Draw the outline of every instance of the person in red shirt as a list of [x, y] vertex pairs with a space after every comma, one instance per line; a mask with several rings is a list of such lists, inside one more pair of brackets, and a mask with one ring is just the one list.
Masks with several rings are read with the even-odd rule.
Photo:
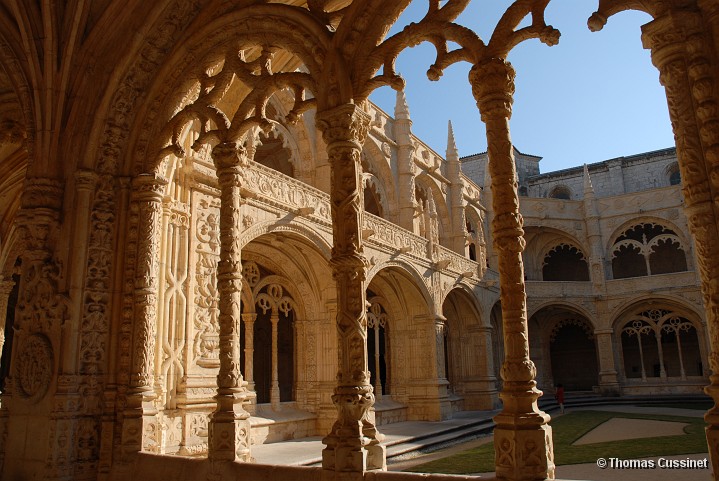
[[560, 407], [560, 413], [564, 414], [564, 389], [562, 384], [557, 384], [556, 386], [555, 397]]

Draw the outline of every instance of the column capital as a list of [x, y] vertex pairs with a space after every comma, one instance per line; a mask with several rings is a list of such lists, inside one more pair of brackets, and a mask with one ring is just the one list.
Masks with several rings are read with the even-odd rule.
[[246, 148], [238, 142], [224, 142], [213, 146], [211, 154], [212, 158], [218, 173], [219, 174], [225, 171], [235, 170], [241, 167], [246, 166], [248, 161]]
[[494, 118], [511, 118], [512, 112], [513, 97], [515, 90], [515, 85], [514, 81], [516, 74], [511, 64], [505, 59], [493, 57], [479, 62], [472, 67], [469, 74], [469, 81], [483, 121]]
[[371, 120], [371, 116], [367, 113], [359, 106], [355, 104], [345, 104], [334, 108], [317, 113], [316, 120], [316, 124], [323, 134], [323, 138], [329, 149], [332, 149], [332, 144], [339, 142], [351, 142], [355, 144], [357, 148], [361, 148], [369, 131]]
[[22, 210], [26, 210], [38, 208], [47, 208], [60, 211], [64, 191], [62, 182], [57, 179], [42, 177], [32, 177], [26, 179], [21, 203]]
[[140, 201], [161, 202], [165, 192], [165, 188], [168, 183], [167, 179], [157, 174], [139, 174], [132, 179], [133, 195], [135, 199]]
[[642, 26], [642, 43], [644, 48], [652, 50], [653, 54], [662, 51], [677, 53], [684, 55], [684, 45], [690, 35], [702, 32], [702, 18], [700, 13], [688, 11], [675, 11], [668, 15], [663, 15]]
[[88, 192], [94, 190], [99, 177], [95, 171], [84, 169], [79, 169], [75, 174], [75, 180], [76, 190], [81, 191]]
[[255, 313], [243, 313], [242, 315], [241, 313], [242, 320], [246, 323], [251, 323], [255, 322], [257, 318], [257, 314]]

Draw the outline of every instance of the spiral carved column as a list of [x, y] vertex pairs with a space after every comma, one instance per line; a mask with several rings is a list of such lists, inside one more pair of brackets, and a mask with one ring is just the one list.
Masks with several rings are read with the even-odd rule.
[[696, 241], [697, 258], [707, 319], [708, 333], [712, 350], [709, 359], [711, 369], [710, 384], [704, 390], [713, 398], [715, 405], [704, 415], [708, 425], [706, 432], [714, 478], [719, 480], [719, 288], [717, 284], [719, 277], [719, 129], [719, 88], [717, 75], [716, 46], [704, 25], [705, 20], [701, 14], [687, 10], [660, 17], [644, 26], [642, 38], [645, 47], [651, 50], [652, 60], [660, 73], [660, 82], [665, 87], [681, 173], [685, 206], [690, 230]]
[[134, 286], [135, 321], [133, 335], [132, 369], [123, 422], [122, 437], [123, 454], [128, 455], [144, 450], [152, 450], [157, 446], [153, 434], [157, 432], [157, 412], [152, 402], [155, 396], [153, 389], [153, 370], [156, 332], [157, 326], [157, 299], [160, 269], [159, 256], [161, 229], [162, 197], [167, 183], [165, 179], [151, 174], [142, 174], [133, 179], [133, 196], [138, 205], [138, 230], [142, 236], [138, 241], [137, 265]]
[[492, 223], [495, 250], [498, 254], [505, 353], [505, 358], [501, 371], [504, 386], [500, 396], [503, 402], [503, 410], [494, 419], [497, 425], [494, 432], [496, 473], [498, 479], [517, 480], [554, 479], [554, 467], [551, 428], [548, 424], [550, 417], [538, 409], [537, 400], [543, 393], [536, 388], [536, 367], [529, 357], [527, 310], [522, 255], [525, 245], [517, 189], [516, 170], [509, 128], [513, 99], [515, 71], [505, 59], [491, 58], [478, 63], [470, 70], [469, 78], [482, 119], [486, 125], [494, 216]]
[[245, 344], [244, 348], [245, 356], [245, 379], [248, 384], [247, 391], [254, 391], [255, 387], [253, 372], [254, 340], [254, 324], [257, 318], [257, 313], [243, 313], [242, 318], [244, 323], [245, 335]]
[[360, 157], [361, 147], [369, 129], [370, 117], [356, 105], [347, 104], [317, 114], [317, 126], [322, 132], [327, 148], [331, 170], [331, 207], [333, 226], [333, 243], [331, 265], [337, 288], [338, 375], [332, 400], [338, 410], [338, 418], [330, 432], [322, 441], [327, 446], [323, 451], [323, 469], [336, 472], [359, 473], [374, 469], [386, 469], [385, 447], [380, 445], [383, 436], [376, 430], [372, 408], [375, 399], [368, 369], [365, 276], [367, 262], [363, 254], [361, 231], [362, 227], [363, 197]]
[[248, 394], [245, 382], [241, 374], [240, 355], [241, 300], [242, 280], [241, 251], [240, 245], [241, 205], [240, 187], [241, 183], [241, 170], [247, 161], [245, 150], [234, 142], [216, 144], [211, 153], [216, 167], [221, 191], [220, 220], [220, 258], [218, 266], [219, 318], [220, 329], [219, 352], [220, 368], [217, 378], [218, 388], [216, 397], [217, 406], [209, 421], [208, 456], [212, 461], [250, 461], [250, 435], [249, 414], [243, 406]]

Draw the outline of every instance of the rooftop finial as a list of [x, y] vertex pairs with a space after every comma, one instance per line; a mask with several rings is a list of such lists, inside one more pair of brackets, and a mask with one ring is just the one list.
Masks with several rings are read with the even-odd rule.
[[400, 120], [410, 120], [410, 114], [404, 90], [397, 90], [396, 97], [396, 102], [394, 115], [395, 119]]
[[594, 194], [593, 186], [591, 180], [589, 173], [587, 164], [585, 162], [584, 167], [584, 173], [583, 177], [584, 185], [584, 191], [585, 195], [588, 194]]
[[451, 120], [448, 123], [448, 139], [447, 144], [446, 157], [447, 161], [459, 161], [459, 155], [453, 131]]

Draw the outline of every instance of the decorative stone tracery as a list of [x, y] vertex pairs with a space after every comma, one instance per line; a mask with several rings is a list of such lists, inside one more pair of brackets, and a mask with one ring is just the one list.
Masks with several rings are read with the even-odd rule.
[[[157, 402], [153, 391], [171, 391], [175, 386], [162, 386], [164, 371], [157, 357], [159, 351], [173, 365], [182, 353], [178, 346], [165, 347], [157, 344], [168, 339], [161, 327], [161, 314], [152, 310], [158, 303], [154, 296], [162, 295], [164, 274], [157, 276], [158, 262], [153, 253], [158, 252], [156, 239], [160, 200], [159, 192], [143, 193], [137, 190], [131, 211], [125, 212], [128, 199], [121, 194], [115, 199], [112, 190], [127, 183], [127, 179], [116, 179], [111, 176], [119, 172], [146, 172], [154, 170], [155, 154], [145, 156], [154, 131], [144, 126], [162, 123], [162, 112], [178, 110], [178, 104], [169, 101], [160, 109], [161, 96], [143, 95], [160, 65], [168, 65], [166, 73], [172, 69], [171, 55], [187, 56], [186, 65], [196, 63], [198, 54], [204, 47], [202, 43], [187, 49], [178, 42], [202, 6], [201, 2], [158, 3], [150, 21], [140, 27], [149, 31], [145, 47], [128, 50], [127, 58], [133, 63], [122, 77], [125, 67], [121, 66], [117, 76], [124, 79], [117, 85], [117, 93], [110, 102], [115, 108], [106, 125], [96, 123], [83, 125], [82, 132], [103, 131], [103, 142], [90, 142], [90, 148], [99, 149], [102, 176], [93, 197], [88, 183], [79, 183], [78, 204], [82, 207], [93, 201], [91, 224], [92, 235], [77, 231], [72, 240], [87, 238], [87, 275], [84, 287], [76, 272], [80, 263], [67, 269], [56, 259], [58, 243], [52, 239], [59, 223], [69, 230], [73, 223], [65, 223], [60, 214], [62, 195], [58, 195], [56, 182], [28, 181], [28, 196], [36, 195], [40, 184], [51, 186], [49, 203], [25, 202], [19, 219], [26, 236], [27, 247], [23, 262], [24, 272], [18, 314], [18, 341], [14, 356], [21, 361], [15, 373], [14, 385], [20, 403], [36, 402], [35, 396], [46, 397], [53, 387], [43, 392], [42, 385], [55, 383], [59, 394], [52, 402], [58, 406], [51, 416], [65, 418], [58, 421], [54, 419], [48, 429], [52, 453], [47, 460], [50, 475], [68, 478], [77, 473], [82, 477], [92, 478], [92, 464], [98, 457], [96, 441], [98, 417], [76, 419], [78, 412], [73, 403], [80, 392], [88, 412], [99, 410], [96, 395], [100, 374], [108, 376], [105, 392], [100, 472], [106, 473], [112, 465], [113, 422], [121, 426], [124, 452], [129, 453], [144, 449], [156, 450], [159, 431], [175, 422], [169, 419], [160, 427], [152, 411]], [[235, 18], [232, 28], [214, 28], [212, 43], [223, 48], [237, 30], [242, 38], [252, 38], [239, 54], [236, 48], [228, 49], [225, 56], [227, 71], [212, 54], [212, 65], [204, 64], [194, 74], [183, 68], [174, 69], [167, 77], [173, 80], [182, 77], [199, 79], [179, 105], [180, 110], [202, 96], [194, 115], [185, 116], [191, 109], [181, 112], [175, 120], [179, 121], [165, 132], [176, 134], [173, 127], [185, 128], [187, 118], [201, 126], [200, 149], [209, 150], [213, 144], [220, 159], [223, 147], [241, 153], [240, 140], [248, 124], [265, 126], [263, 117], [267, 90], [275, 90], [290, 86], [298, 105], [290, 112], [294, 117], [316, 102], [305, 98], [304, 89], [313, 90], [321, 106], [320, 116], [337, 106], [360, 105], [372, 89], [381, 83], [400, 87], [401, 81], [392, 67], [396, 54], [404, 48], [430, 38], [438, 45], [437, 59], [428, 72], [432, 78], [437, 79], [444, 68], [456, 60], [470, 60], [475, 66], [473, 83], [476, 90], [482, 90], [486, 79], [485, 60], [502, 63], [508, 49], [522, 39], [534, 36], [552, 37], [553, 31], [542, 22], [546, 0], [514, 2], [490, 43], [486, 46], [470, 31], [452, 23], [464, 6], [465, 2], [430, 2], [427, 17], [381, 44], [381, 37], [405, 5], [379, 2], [364, 9], [354, 8], [329, 11], [336, 5], [331, 2], [311, 2], [305, 7], [273, 4], [241, 5], [234, 14], [232, 1], [212, 12], [218, 19], [226, 16]], [[717, 346], [717, 297], [712, 276], [716, 270], [717, 246], [715, 189], [710, 182], [717, 163], [716, 100], [716, 51], [718, 43], [708, 35], [717, 31], [718, 7], [710, 0], [680, 2], [681, 10], [666, 2], [630, 2], [632, 7], [641, 6], [650, 10], [657, 19], [644, 29], [646, 44], [653, 48], [653, 56], [667, 90], [672, 117], [679, 144], [681, 173], [685, 181], [685, 194], [693, 232], [698, 240], [698, 249], [712, 344]], [[198, 291], [202, 297], [196, 306], [208, 315], [197, 319], [198, 339], [193, 348], [194, 357], [203, 369], [220, 369], [217, 411], [210, 426], [204, 416], [193, 416], [190, 422], [191, 435], [199, 439], [210, 430], [212, 460], [246, 459], [250, 456], [244, 449], [248, 435], [241, 421], [244, 414], [239, 406], [245, 398], [236, 345], [240, 331], [239, 300], [242, 284], [240, 277], [239, 236], [240, 225], [247, 228], [258, 220], [250, 214], [240, 216], [239, 200], [241, 171], [235, 170], [231, 173], [232, 181], [227, 182], [228, 172], [218, 168], [221, 178], [223, 202], [222, 212], [223, 226], [214, 226], [224, 234], [215, 247], [210, 239], [197, 265], [207, 269], [220, 261], [220, 292], [212, 292], [214, 280], [208, 271], [196, 276], [205, 283]], [[351, 398], [365, 403], [352, 412], [340, 411], [340, 421], [362, 422], [362, 429], [347, 436], [339, 430], [334, 430], [331, 447], [342, 452], [331, 453], [325, 467], [333, 470], [347, 457], [351, 461], [337, 470], [362, 471], [368, 467], [382, 467], [376, 456], [369, 465], [355, 456], [368, 446], [371, 455], [380, 454], [372, 443], [379, 438], [366, 414], [371, 394], [366, 377], [366, 357], [359, 354], [367, 326], [363, 325], [362, 280], [366, 266], [362, 254], [362, 230], [368, 231], [354, 200], [362, 195], [355, 182], [350, 190], [334, 186], [332, 213], [341, 217], [336, 233], [335, 273], [350, 291], [340, 302], [339, 337], [348, 356], [341, 358], [340, 375], [337, 396], [347, 394], [352, 387], [370, 396]], [[501, 166], [491, 174], [500, 175], [494, 195], [510, 207], [497, 213], [498, 238], [496, 244], [500, 257], [502, 291], [515, 295], [516, 302], [506, 305], [505, 329], [509, 362], [505, 365], [507, 413], [520, 418], [528, 413], [534, 422], [538, 417], [533, 404], [532, 366], [526, 352], [526, 317], [521, 284], [521, 220], [516, 209], [516, 192], [510, 194], [511, 187], [503, 165], [511, 157], [506, 148], [510, 142], [506, 126], [511, 98], [507, 89], [501, 89], [497, 99], [478, 98], [483, 116], [489, 119], [490, 151], [493, 163]], [[551, 476], [551, 440], [538, 434], [546, 430], [541, 422], [530, 424], [529, 435], [506, 436], [514, 427], [500, 421], [497, 440], [498, 474], [511, 479], [530, 476], [541, 478]], [[55, 82], [68, 88], [48, 89], [40, 95], [24, 85], [20, 94], [25, 109], [32, 105], [33, 95], [39, 99], [36, 124], [53, 132], [56, 117], [71, 126], [86, 113], [82, 109], [91, 104], [82, 92], [73, 91], [73, 85], [88, 85], [81, 77], [77, 82], [53, 72], [44, 72], [47, 82]], [[11, 140], [27, 139], [28, 150], [36, 150], [35, 165], [65, 166], [79, 149], [71, 136], [59, 143], [56, 134], [38, 133], [36, 146], [32, 128], [20, 134], [14, 123], [9, 127]], [[356, 153], [357, 145], [335, 145], [348, 140], [356, 144], [361, 135], [352, 135], [341, 139], [329, 148], [333, 163], [342, 173], [335, 172], [336, 182], [345, 179], [356, 181], [357, 165], [346, 167], [342, 164]], [[237, 110], [237, 118], [229, 119], [219, 108], [233, 102], [220, 98], [233, 77], [239, 78], [251, 92]], [[292, 60], [286, 76], [273, 78], [272, 58], [287, 53], [277, 51], [293, 42], [288, 50], [296, 53], [314, 75], [304, 76], [305, 70], [294, 71], [297, 62]], [[426, 231], [430, 246], [428, 252], [438, 270], [444, 270], [447, 252], [439, 248], [437, 224], [432, 223], [431, 209], [427, 209]], [[28, 24], [37, 25], [36, 42], [27, 42], [28, 50], [54, 46], [53, 39], [65, 38], [61, 32], [43, 30], [48, 22], [36, 22], [30, 17]], [[405, 141], [402, 145], [403, 176], [412, 178], [414, 145]], [[125, 271], [113, 275], [110, 263], [103, 257], [111, 255], [115, 245], [120, 246], [118, 259], [126, 253], [127, 262]], [[90, 20], [82, 29], [80, 17], [97, 20], [94, 9], [90, 16], [81, 11], [70, 23], [74, 31], [87, 33], [89, 39], [95, 39]], [[61, 376], [54, 374], [75, 354], [74, 345], [80, 345], [78, 373], [88, 379], [79, 379], [71, 369]], [[718, 416], [715, 408], [707, 417], [712, 424], [708, 433], [713, 461], [718, 460], [716, 455]], [[112, 279], [121, 284], [123, 275], [129, 299], [113, 308], [110, 298], [119, 299], [111, 290]], [[436, 295], [447, 289], [446, 273], [433, 272], [427, 283]], [[280, 194], [295, 204], [300, 215], [307, 215], [315, 206], [302, 205], [290, 187]], [[172, 299], [182, 299], [177, 290], [187, 272], [176, 272], [169, 276], [174, 292], [164, 292]], [[44, 359], [53, 375], [47, 384], [45, 372], [38, 372], [26, 352], [37, 352], [33, 359]], [[402, 221], [411, 223], [413, 188], [408, 181], [410, 195], [404, 197]], [[182, 205], [165, 205], [167, 214], [182, 228]], [[531, 25], [520, 29], [512, 21], [517, 12], [534, 16]], [[416, 255], [424, 244], [412, 239], [412, 245], [401, 243], [402, 254]], [[685, 323], [668, 324], [665, 333], [676, 336], [684, 331]], [[438, 168], [437, 158], [424, 148], [422, 157], [430, 167]], [[81, 73], [106, 70], [97, 60], [91, 60], [88, 70], [76, 69]], [[441, 47], [445, 35], [462, 48], [453, 51]], [[144, 125], [138, 122], [135, 132], [128, 131], [139, 112], [147, 113]], [[627, 6], [627, 2], [602, 2], [604, 18], [613, 12], [606, 5]], [[517, 396], [519, 382], [532, 387], [530, 396]], [[591, 262], [593, 273], [602, 269], [593, 245]], [[719, 398], [719, 380], [714, 375], [709, 392]], [[162, 154], [180, 154], [173, 142], [169, 142]], [[113, 343], [110, 350], [118, 351], [117, 358], [110, 359], [105, 344], [108, 339]], [[76, 338], [68, 339], [59, 329], [66, 322], [68, 326], [67, 332], [75, 332]], [[177, 85], [171, 81], [155, 89], [165, 93]], [[115, 315], [117, 328], [110, 337], [106, 330]], [[134, 166], [122, 166], [125, 152], [130, 160], [140, 159]], [[3, 42], [3, 59], [11, 57], [7, 52], [16, 47]], [[324, 213], [320, 212], [313, 219], [327, 222], [329, 207]], [[445, 233], [463, 241], [458, 234], [465, 225], [460, 221], [460, 229]], [[92, 42], [87, 42], [88, 58], [103, 50], [93, 50]], [[43, 6], [42, 13], [52, 18], [53, 6]], [[76, 449], [61, 444], [69, 439], [77, 441]], [[495, 99], [504, 113], [494, 116]], [[388, 237], [401, 238], [392, 228], [387, 228]], [[70, 291], [71, 306], [63, 295], [65, 287]], [[711, 359], [715, 372], [719, 362], [715, 353]], [[49, 52], [61, 51], [51, 48], [37, 55], [50, 57]], [[12, 70], [19, 72], [24, 68], [12, 62]], [[602, 332], [601, 342], [607, 343], [610, 335]], [[443, 329], [440, 322], [434, 324], [436, 334]], [[27, 119], [35, 118], [35, 112], [24, 112]], [[49, 351], [42, 349], [44, 337], [49, 344]], [[599, 285], [604, 276], [592, 275]], [[69, 111], [62, 110], [63, 103], [73, 106]], [[74, 100], [77, 94], [77, 102], [65, 102], [65, 95]], [[42, 109], [48, 109], [48, 118], [41, 117]], [[70, 459], [77, 461], [77, 469], [70, 466]], [[117, 226], [127, 227], [127, 232], [118, 232]], [[383, 151], [389, 152], [389, 144], [383, 143]], [[74, 65], [62, 71], [75, 72]], [[245, 322], [251, 322], [250, 316], [242, 317]], [[86, 163], [88, 159], [80, 158], [78, 163]], [[66, 47], [72, 53], [72, 41]], [[169, 53], [177, 43], [176, 53]], [[373, 76], [383, 66], [382, 74]], [[115, 285], [116, 292], [124, 287]], [[64, 151], [63, 144], [72, 147]], [[349, 208], [343, 204], [349, 198]], [[64, 59], [65, 51], [57, 56]], [[114, 209], [113, 202], [122, 207]], [[373, 220], [375, 226], [384, 224]], [[112, 229], [118, 240], [115, 244]], [[167, 166], [167, 155], [162, 166]], [[105, 118], [101, 111], [97, 117]]]

